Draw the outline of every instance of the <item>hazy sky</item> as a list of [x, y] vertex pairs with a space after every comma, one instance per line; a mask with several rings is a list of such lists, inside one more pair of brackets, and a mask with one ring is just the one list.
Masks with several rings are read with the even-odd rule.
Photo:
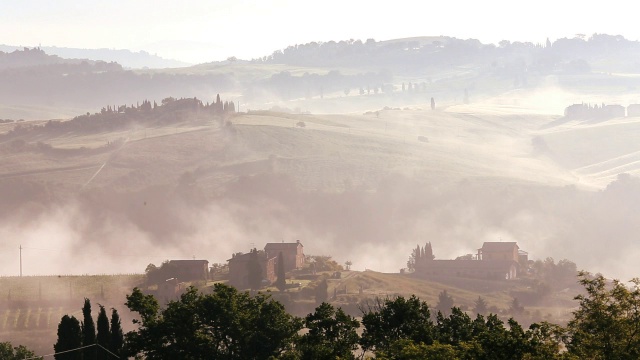
[[604, 33], [623, 36], [635, 40], [640, 39], [640, 29], [637, 25], [636, 12], [631, 10], [629, 1], [613, 0], [599, 3], [569, 0], [554, 1], [542, 0], [528, 2], [508, 0], [469, 1], [465, 0], [421, 1], [398, 0], [381, 2], [332, 0], [314, 1], [271, 0], [267, 1], [239, 0], [197, 1], [139, 0], [135, 1], [115, 0], [98, 2], [77, 0], [0, 0], [0, 44], [29, 46], [53, 46], [144, 50], [166, 57], [191, 62], [204, 62], [225, 59], [230, 56], [248, 59], [270, 54], [289, 45], [318, 41], [373, 38], [377, 40], [430, 35], [445, 35], [496, 43], [501, 40], [543, 42], [548, 37], [553, 40], [578, 34]]

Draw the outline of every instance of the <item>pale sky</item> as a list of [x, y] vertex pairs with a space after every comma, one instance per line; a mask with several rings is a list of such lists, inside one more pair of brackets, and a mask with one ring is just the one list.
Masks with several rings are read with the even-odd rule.
[[165, 57], [194, 63], [223, 60], [230, 56], [246, 59], [263, 56], [290, 45], [319, 41], [375, 38], [381, 40], [406, 37], [444, 35], [462, 38], [475, 38], [485, 43], [496, 43], [500, 40], [542, 42], [548, 37], [552, 40], [581, 34], [605, 33], [638, 40], [640, 35], [634, 2], [617, 0], [602, 2], [565, 0], [513, 1], [492, 0], [392, 1], [364, 1], [332, 0], [314, 1], [264, 0], [172, 1], [164, 0], [111, 0], [107, 1], [65, 0], [0, 0], [0, 44], [27, 46], [47, 46], [144, 50]]

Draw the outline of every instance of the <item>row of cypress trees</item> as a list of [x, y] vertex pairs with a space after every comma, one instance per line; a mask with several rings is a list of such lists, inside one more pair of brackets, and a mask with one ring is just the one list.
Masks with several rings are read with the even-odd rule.
[[[97, 325], [93, 320], [90, 300], [85, 298], [84, 305], [82, 309], [83, 319], [81, 322], [73, 316], [64, 315], [58, 327], [58, 338], [54, 346], [56, 360], [104, 360], [118, 358], [125, 359], [122, 353], [124, 338], [123, 332], [119, 315], [116, 309], [112, 309], [111, 319], [109, 320], [104, 306], [99, 304], [99, 312], [97, 320]], [[75, 350], [81, 348], [81, 350]]]

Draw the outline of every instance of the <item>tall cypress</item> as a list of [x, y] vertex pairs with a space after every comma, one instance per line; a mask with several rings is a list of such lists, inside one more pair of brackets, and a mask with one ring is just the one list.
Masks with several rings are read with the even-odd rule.
[[105, 351], [110, 349], [110, 337], [109, 320], [106, 313], [104, 306], [99, 305], [99, 314], [97, 320], [97, 332], [96, 341], [102, 348], [98, 347], [96, 350], [97, 354], [96, 358], [99, 360], [104, 360], [113, 358]]
[[328, 301], [328, 284], [326, 279], [322, 279], [324, 280], [320, 281], [315, 290], [315, 296], [316, 304], [320, 305], [324, 302]]
[[[82, 338], [79, 320], [72, 316], [64, 315], [61, 319], [57, 332], [58, 337], [57, 341], [54, 345], [54, 351], [58, 353], [69, 350], [78, 348], [82, 346]], [[66, 353], [53, 355], [56, 360], [82, 360], [82, 351], [73, 351]]]
[[248, 280], [248, 284], [252, 290], [256, 290], [261, 288], [262, 284], [261, 283], [263, 278], [262, 269], [259, 259], [257, 250], [255, 248], [251, 250], [249, 257], [249, 261], [247, 263]]
[[286, 287], [285, 272], [283, 256], [283, 252], [279, 252], [277, 260], [277, 279], [275, 284], [277, 288], [281, 291], [284, 291]]
[[110, 351], [117, 355], [119, 355], [122, 360], [128, 358], [122, 354], [122, 352], [124, 341], [124, 336], [119, 315], [116, 309], [112, 309], [111, 319], [110, 339]]
[[[94, 322], [92, 318], [91, 311], [91, 304], [89, 299], [85, 298], [84, 305], [82, 309], [83, 316], [82, 329], [82, 340], [83, 346], [91, 345], [96, 343], [96, 331]], [[96, 353], [96, 348], [97, 347], [94, 346], [83, 349], [83, 360], [95, 360], [97, 352]]]

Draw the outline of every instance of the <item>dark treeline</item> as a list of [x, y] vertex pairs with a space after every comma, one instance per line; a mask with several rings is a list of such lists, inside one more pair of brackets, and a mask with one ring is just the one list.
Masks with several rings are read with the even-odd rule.
[[[204, 103], [196, 98], [176, 99], [172, 97], [164, 98], [160, 104], [146, 100], [141, 103], [126, 105], [108, 105], [102, 108], [99, 113], [81, 115], [67, 121], [50, 120], [42, 125], [35, 125], [28, 123], [18, 124], [11, 130], [4, 134], [0, 134], [0, 138], [9, 139], [26, 135], [41, 134], [45, 133], [50, 135], [69, 132], [88, 133], [121, 129], [132, 124], [145, 125], [155, 124], [162, 125], [197, 119], [201, 115], [219, 116], [236, 112], [234, 101], [222, 101], [219, 95], [210, 103]], [[39, 150], [46, 150], [46, 146], [39, 144]], [[11, 143], [13, 147], [25, 145]]]
[[[222, 284], [216, 284], [204, 294], [191, 286], [179, 299], [162, 308], [153, 296], [143, 294], [137, 287], [127, 298], [127, 307], [138, 316], [133, 322], [139, 327], [125, 335], [123, 343], [118, 341], [115, 349], [108, 341], [112, 337], [103, 307], [99, 318], [97, 340], [90, 313], [90, 304], [85, 299], [83, 327], [78, 326], [78, 321], [65, 315], [59, 325], [56, 351], [71, 350], [103, 341], [103, 345], [120, 356], [141, 357], [148, 359], [317, 359], [348, 359], [365, 358], [409, 360], [414, 359], [538, 360], [561, 359], [634, 359], [640, 357], [640, 334], [635, 330], [640, 319], [640, 291], [636, 280], [630, 288], [617, 281], [608, 282], [603, 277], [581, 272], [579, 276], [585, 294], [575, 297], [580, 303], [566, 327], [547, 322], [533, 323], [526, 329], [511, 317], [506, 323], [493, 314], [471, 316], [455, 306], [444, 312], [413, 296], [389, 298], [361, 304], [361, 321], [349, 315], [341, 309], [324, 302], [302, 319], [287, 313], [283, 305], [264, 294], [252, 295]], [[85, 360], [104, 358], [98, 348], [83, 349]], [[77, 359], [79, 352], [73, 351], [66, 354], [56, 355], [56, 359]]]

